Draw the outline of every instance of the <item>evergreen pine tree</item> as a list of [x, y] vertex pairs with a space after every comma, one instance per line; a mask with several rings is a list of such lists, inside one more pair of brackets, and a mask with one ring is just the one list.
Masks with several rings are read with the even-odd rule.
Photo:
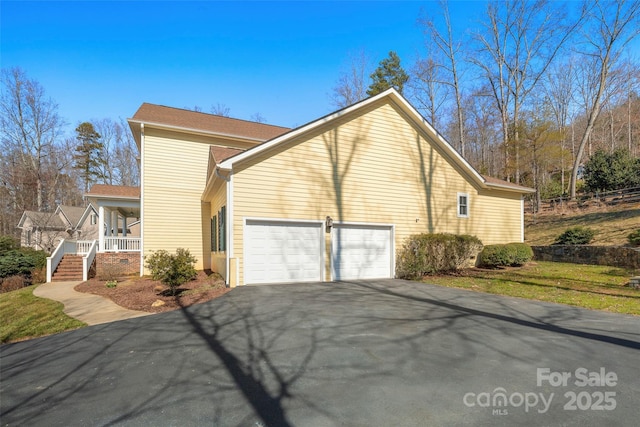
[[102, 174], [100, 166], [104, 164], [106, 160], [101, 157], [104, 146], [100, 140], [101, 136], [90, 122], [82, 122], [76, 129], [76, 138], [79, 142], [75, 149], [74, 160], [74, 168], [79, 171], [84, 184], [84, 191], [87, 192], [91, 184], [102, 178]]
[[392, 87], [402, 94], [404, 85], [408, 80], [409, 76], [401, 66], [399, 57], [395, 51], [390, 51], [388, 58], [383, 59], [378, 67], [371, 76], [372, 82], [367, 91], [368, 96], [374, 96]]

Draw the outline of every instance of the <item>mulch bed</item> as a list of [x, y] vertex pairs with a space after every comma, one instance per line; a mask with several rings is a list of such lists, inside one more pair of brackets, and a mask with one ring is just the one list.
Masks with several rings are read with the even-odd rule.
[[182, 285], [178, 289], [177, 295], [173, 296], [169, 294], [168, 287], [158, 281], [154, 281], [147, 277], [137, 277], [118, 280], [116, 287], [106, 287], [107, 281], [94, 278], [75, 286], [76, 291], [100, 295], [108, 298], [124, 308], [154, 313], [170, 311], [209, 301], [222, 295], [229, 291], [221, 277], [215, 273], [210, 274], [200, 271], [196, 279]]

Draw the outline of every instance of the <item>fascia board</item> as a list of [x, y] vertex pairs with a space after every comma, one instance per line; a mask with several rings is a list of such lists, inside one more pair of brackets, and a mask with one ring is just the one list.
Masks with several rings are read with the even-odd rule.
[[28, 216], [27, 213], [27, 211], [24, 211], [23, 214], [22, 214], [18, 224], [16, 227], [17, 228], [23, 228], [25, 222]]
[[95, 209], [91, 203], [89, 203], [80, 219], [79, 218], [78, 224], [75, 225], [76, 228], [79, 228], [84, 223], [91, 212], [94, 212], [95, 214], [99, 214], [98, 213]]
[[62, 213], [62, 215], [69, 226], [69, 227], [73, 228], [74, 226], [60, 205], [58, 205], [54, 213], [54, 215], [60, 215], [58, 214]]
[[520, 193], [534, 193], [537, 191], [536, 190], [532, 188], [522, 187], [515, 187], [507, 185], [487, 182], [486, 186], [490, 188], [494, 188], [502, 190], [515, 192]]

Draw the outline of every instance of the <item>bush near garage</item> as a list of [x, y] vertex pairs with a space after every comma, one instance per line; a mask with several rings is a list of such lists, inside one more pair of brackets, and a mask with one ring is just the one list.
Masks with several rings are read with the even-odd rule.
[[595, 235], [595, 231], [587, 227], [577, 226], [569, 228], [556, 238], [555, 245], [578, 245], [589, 244], [593, 239]]
[[191, 255], [188, 249], [178, 248], [175, 254], [171, 254], [165, 250], [159, 250], [152, 253], [148, 258], [146, 262], [146, 266], [151, 271], [153, 280], [158, 280], [170, 288], [171, 295], [176, 295], [179, 286], [196, 278], [197, 274], [194, 266], [196, 261], [195, 257]]
[[430, 234], [426, 233], [409, 236], [398, 253], [396, 271], [397, 278], [417, 279], [429, 274], [433, 274], [454, 271], [462, 268], [468, 264], [470, 259], [476, 256], [483, 246], [481, 241], [477, 237], [469, 235], [457, 235], [445, 233]]
[[506, 244], [498, 244], [485, 246], [478, 256], [480, 266], [492, 268], [511, 266], [520, 266], [530, 261], [533, 257], [533, 252], [530, 246], [523, 243], [510, 243]]

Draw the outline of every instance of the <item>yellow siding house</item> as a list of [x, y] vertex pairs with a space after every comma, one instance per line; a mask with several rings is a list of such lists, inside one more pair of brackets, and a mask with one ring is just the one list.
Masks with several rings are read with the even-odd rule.
[[148, 104], [143, 105], [129, 122], [139, 147], [141, 156], [141, 227], [143, 256], [159, 249], [188, 248], [198, 259], [197, 268], [214, 270], [223, 275], [230, 286], [249, 284], [341, 280], [395, 277], [395, 251], [409, 235], [424, 232], [442, 232], [476, 235], [486, 244], [523, 241], [523, 195], [534, 190], [478, 174], [421, 116], [397, 91], [392, 89], [293, 130], [284, 128]]

